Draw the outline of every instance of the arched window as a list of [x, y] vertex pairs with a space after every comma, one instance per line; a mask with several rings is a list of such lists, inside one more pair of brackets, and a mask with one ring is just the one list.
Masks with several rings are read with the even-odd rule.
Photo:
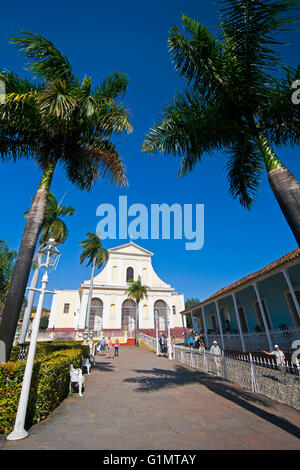
[[133, 281], [134, 279], [134, 271], [132, 267], [128, 267], [126, 273], [126, 282]]

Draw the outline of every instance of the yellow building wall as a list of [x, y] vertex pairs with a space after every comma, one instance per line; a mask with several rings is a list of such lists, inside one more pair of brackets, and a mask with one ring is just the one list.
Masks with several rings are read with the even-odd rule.
[[[69, 291], [65, 290], [60, 292], [56, 295], [58, 296], [56, 313], [55, 324], [55, 328], [74, 328], [75, 315], [77, 306], [77, 298], [78, 294], [77, 291]], [[69, 313], [64, 313], [64, 304], [66, 304], [69, 303], [70, 305], [69, 309]]]

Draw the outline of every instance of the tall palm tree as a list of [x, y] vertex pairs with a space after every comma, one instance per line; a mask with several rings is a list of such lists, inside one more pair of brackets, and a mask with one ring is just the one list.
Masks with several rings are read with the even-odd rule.
[[[49, 192], [47, 205], [41, 230], [40, 245], [35, 255], [33, 264], [34, 272], [32, 277], [25, 310], [23, 318], [21, 332], [19, 338], [19, 344], [24, 344], [25, 343], [27, 331], [31, 316], [32, 308], [35, 296], [35, 289], [37, 285], [39, 277], [40, 269], [39, 263], [35, 261], [41, 249], [42, 249], [49, 238], [54, 238], [57, 244], [65, 243], [68, 235], [68, 229], [61, 217], [70, 216], [74, 215], [75, 209], [70, 206], [62, 206], [63, 197], [59, 204], [53, 193]], [[27, 218], [29, 210], [24, 213]]]
[[42, 178], [30, 209], [3, 314], [3, 318], [0, 330], [0, 339], [6, 344], [6, 361], [9, 356], [38, 238], [42, 225], [47, 204], [49, 190], [55, 169], [59, 164], [64, 168], [67, 178], [81, 189], [90, 189], [98, 178], [106, 178], [120, 185], [126, 185], [127, 181], [124, 172], [124, 166], [111, 139], [114, 134], [125, 134], [132, 131], [127, 109], [118, 99], [125, 94], [128, 81], [127, 75], [114, 72], [92, 89], [92, 79], [86, 77], [81, 81], [75, 76], [68, 60], [52, 43], [43, 37], [26, 32], [22, 32], [20, 37], [12, 39], [12, 43], [30, 60], [27, 69], [40, 79], [39, 83], [29, 81], [10, 71], [3, 71], [0, 77], [5, 83], [7, 92], [5, 104], [0, 104], [0, 158], [11, 158], [15, 160], [22, 157], [34, 159], [42, 171]]
[[136, 344], [138, 347], [139, 343], [138, 341], [139, 339], [139, 302], [145, 298], [149, 298], [147, 292], [149, 288], [146, 286], [142, 284], [142, 280], [139, 274], [137, 281], [131, 280], [129, 280], [130, 285], [126, 291], [127, 296], [128, 294], [128, 299], [132, 300], [136, 300], [135, 301], [137, 305], [136, 310]]
[[300, 2], [292, 0], [227, 0], [222, 3], [219, 38], [214, 37], [205, 26], [183, 15], [182, 19], [184, 34], [175, 25], [171, 28], [169, 40], [169, 51], [176, 69], [187, 83], [186, 89], [175, 97], [163, 110], [161, 116], [146, 137], [142, 149], [151, 153], [173, 154], [181, 157], [179, 176], [187, 175], [205, 155], [224, 149], [228, 157], [227, 172], [231, 197], [238, 198], [243, 207], [250, 209], [258, 188], [262, 172], [266, 168], [271, 188], [297, 241], [300, 246], [300, 186], [293, 174], [285, 167], [276, 154], [273, 147], [289, 144], [293, 146], [300, 143], [300, 107], [292, 103], [291, 83], [300, 77], [300, 65], [295, 69], [280, 65], [280, 55], [273, 49], [280, 44], [277, 37], [280, 32], [289, 29], [291, 24], [296, 21], [295, 9]]
[[82, 249], [82, 252], [80, 258], [80, 265], [86, 260], [88, 261], [86, 267], [92, 264], [92, 268], [87, 305], [85, 321], [85, 328], [88, 332], [89, 326], [90, 316], [91, 304], [93, 289], [93, 282], [95, 267], [98, 269], [108, 260], [109, 252], [103, 247], [99, 236], [93, 233], [89, 232], [86, 234], [88, 238], [84, 240], [79, 243]]

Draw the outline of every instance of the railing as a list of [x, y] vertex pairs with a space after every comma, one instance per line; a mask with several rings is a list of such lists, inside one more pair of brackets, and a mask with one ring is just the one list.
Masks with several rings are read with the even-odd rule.
[[[284, 366], [280, 366], [275, 363], [273, 359], [267, 359], [252, 357], [251, 354], [245, 354], [238, 357], [234, 357], [223, 355], [216, 357], [204, 349], [196, 349], [183, 346], [174, 346], [174, 359], [191, 367], [198, 369], [204, 373], [216, 375], [226, 380], [236, 383], [249, 390], [255, 393], [260, 394], [300, 410], [300, 366], [298, 361], [294, 364], [286, 362]], [[147, 344], [154, 348], [153, 338], [142, 333], [141, 339]]]
[[[83, 336], [83, 332], [76, 333], [76, 330], [72, 330], [67, 332], [60, 331], [48, 332], [39, 332], [38, 337], [38, 341], [53, 339], [67, 339], [76, 340], [74, 339], [82, 340]], [[127, 336], [128, 338], [135, 337], [135, 330], [131, 331], [121, 330], [104, 330], [103, 334], [107, 337], [122, 337]], [[93, 339], [100, 339], [101, 333], [100, 331], [93, 331]], [[30, 340], [30, 336], [27, 336], [27, 339]]]
[[[299, 327], [294, 329], [282, 330], [281, 329], [271, 330], [270, 333], [271, 340], [273, 344], [279, 344], [281, 349], [287, 352], [293, 352], [291, 347], [294, 340], [300, 340], [300, 331]], [[246, 351], [257, 351], [269, 348], [267, 336], [265, 332], [257, 332], [253, 333], [243, 333], [244, 342]], [[224, 345], [224, 349], [242, 351], [242, 345], [240, 335], [235, 333], [227, 332], [223, 334]], [[208, 333], [208, 343], [207, 348], [211, 345], [213, 340], [219, 341], [217, 342], [222, 345], [221, 339], [221, 335], [218, 333]]]
[[153, 337], [143, 334], [145, 333], [140, 333], [140, 335], [139, 336], [142, 341], [147, 344], [155, 350], [156, 350], [157, 346], [157, 341], [155, 337]]

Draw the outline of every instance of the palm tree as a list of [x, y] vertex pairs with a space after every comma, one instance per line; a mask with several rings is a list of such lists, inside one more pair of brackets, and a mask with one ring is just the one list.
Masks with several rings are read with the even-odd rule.
[[93, 233], [89, 232], [87, 234], [87, 239], [80, 242], [79, 244], [82, 248], [82, 252], [80, 258], [80, 265], [87, 259], [87, 266], [92, 265], [92, 270], [89, 289], [88, 299], [86, 312], [85, 325], [85, 330], [88, 331], [89, 327], [91, 304], [93, 289], [93, 285], [94, 271], [96, 266], [98, 270], [105, 263], [107, 262], [109, 254], [107, 250], [103, 247], [99, 236]]
[[[76, 210], [70, 206], [63, 206], [62, 202], [64, 198], [58, 203], [53, 193], [49, 192], [47, 205], [41, 230], [40, 245], [35, 255], [33, 264], [34, 272], [31, 281], [29, 293], [23, 318], [21, 332], [19, 338], [19, 344], [22, 345], [25, 343], [28, 327], [30, 320], [35, 294], [35, 290], [39, 279], [40, 267], [36, 260], [40, 251], [45, 245], [49, 238], [54, 238], [57, 244], [65, 243], [68, 235], [68, 230], [66, 224], [60, 217], [72, 216]], [[29, 210], [27, 210], [24, 215], [28, 217]]]
[[1, 311], [5, 303], [6, 298], [14, 265], [15, 260], [17, 252], [9, 249], [8, 243], [3, 240], [0, 240], [0, 311]]
[[170, 30], [169, 51], [176, 69], [187, 83], [187, 88], [162, 110], [162, 115], [146, 137], [142, 150], [152, 153], [173, 154], [181, 157], [179, 176], [183, 176], [193, 169], [203, 156], [224, 149], [228, 157], [227, 172], [231, 197], [239, 199], [242, 206], [250, 209], [258, 188], [262, 172], [266, 168], [271, 188], [297, 241], [300, 246], [300, 186], [293, 174], [285, 167], [276, 154], [273, 147], [289, 144], [293, 146], [300, 143], [300, 107], [292, 103], [291, 83], [300, 77], [300, 64], [297, 69], [281, 66], [279, 54], [274, 51], [274, 46], [281, 44], [277, 39], [277, 35], [295, 21], [294, 9], [299, 5], [299, 1], [287, 0], [267, 1], [253, 0], [228, 0], [223, 2], [219, 40], [215, 37], [201, 24], [183, 15], [182, 20], [184, 30], [188, 37], [175, 26]]
[[114, 134], [125, 134], [132, 131], [127, 109], [118, 99], [125, 94], [128, 81], [127, 75], [114, 72], [92, 89], [92, 79], [86, 77], [81, 81], [75, 76], [68, 60], [51, 42], [39, 35], [22, 32], [22, 36], [12, 39], [12, 43], [30, 60], [28, 68], [41, 82], [35, 83], [21, 77], [10, 71], [3, 71], [0, 76], [6, 86], [6, 103], [0, 105], [0, 157], [16, 159], [23, 157], [34, 159], [42, 171], [42, 178], [30, 209], [3, 314], [2, 324], [0, 328], [0, 339], [6, 344], [6, 360], [9, 358], [11, 347], [38, 238], [42, 225], [47, 204], [49, 190], [55, 169], [59, 164], [64, 168], [67, 178], [81, 189], [90, 189], [98, 178], [106, 178], [119, 185], [126, 185], [127, 181], [124, 172], [124, 166], [111, 139]]
[[136, 310], [136, 344], [138, 347], [139, 343], [138, 341], [139, 339], [139, 302], [145, 298], [148, 298], [147, 292], [149, 288], [147, 286], [143, 285], [141, 279], [140, 275], [139, 275], [137, 281], [129, 280], [130, 285], [126, 291], [126, 294], [128, 294], [128, 299], [132, 300], [136, 300], [135, 301], [137, 305]]

